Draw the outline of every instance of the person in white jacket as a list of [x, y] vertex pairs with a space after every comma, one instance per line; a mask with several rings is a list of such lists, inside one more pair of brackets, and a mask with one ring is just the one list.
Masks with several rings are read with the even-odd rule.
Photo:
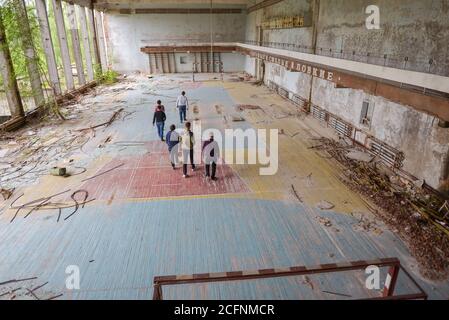
[[191, 130], [191, 126], [190, 122], [186, 122], [185, 125], [185, 129], [182, 135], [181, 136], [181, 147], [183, 159], [183, 177], [186, 178], [188, 177], [187, 170], [188, 162], [190, 157], [190, 162], [192, 167], [192, 171], [195, 171], [194, 156], [194, 150], [195, 140], [193, 132]]
[[185, 92], [183, 91], [181, 95], [177, 98], [176, 107], [178, 108], [180, 116], [180, 120], [181, 124], [185, 121], [186, 121], [186, 113], [189, 107], [189, 103]]

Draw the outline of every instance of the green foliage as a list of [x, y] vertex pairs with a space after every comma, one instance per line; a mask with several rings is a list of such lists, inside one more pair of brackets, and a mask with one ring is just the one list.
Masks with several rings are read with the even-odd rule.
[[[26, 97], [32, 94], [29, 84], [29, 76], [27, 70], [26, 58], [23, 51], [22, 42], [22, 38], [23, 36], [20, 31], [19, 25], [21, 22], [14, 7], [13, 1], [6, 1], [2, 7], [0, 7], [0, 13], [3, 19], [7, 40], [11, 55], [16, 76], [19, 81], [22, 96]], [[40, 31], [38, 22], [34, 7], [27, 7], [27, 11], [32, 35], [32, 39], [38, 59], [38, 63], [41, 70], [46, 70], [46, 64], [45, 55], [42, 48], [40, 38]], [[0, 84], [3, 85], [3, 84], [0, 78]]]
[[116, 71], [112, 70], [108, 70], [103, 73], [99, 73], [98, 71], [98, 67], [95, 68], [96, 72], [96, 80], [103, 84], [110, 85], [116, 83], [118, 79], [117, 79], [119, 75]]

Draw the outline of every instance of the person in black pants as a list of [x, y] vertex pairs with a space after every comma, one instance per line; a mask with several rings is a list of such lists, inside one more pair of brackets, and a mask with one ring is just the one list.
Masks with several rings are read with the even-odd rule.
[[214, 136], [212, 131], [209, 135], [209, 140], [204, 142], [202, 148], [203, 155], [203, 159], [205, 163], [205, 177], [215, 181], [217, 180], [216, 175], [216, 170], [218, 159], [220, 155], [219, 144], [214, 140]]

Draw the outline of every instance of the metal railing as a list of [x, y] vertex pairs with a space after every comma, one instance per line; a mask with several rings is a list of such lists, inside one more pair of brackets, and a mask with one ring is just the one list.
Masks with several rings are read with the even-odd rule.
[[[184, 275], [160, 276], [154, 277], [153, 283], [154, 287], [153, 300], [163, 300], [163, 294], [162, 287], [185, 284], [210, 283], [252, 280], [283, 277], [299, 276], [317, 274], [335, 273], [360, 270], [365, 270], [369, 267], [375, 266], [379, 268], [388, 267], [388, 273], [381, 296], [367, 299], [368, 300], [427, 300], [428, 297], [426, 293], [407, 271], [402, 267], [400, 261], [396, 258], [386, 258], [369, 261], [358, 261], [328, 264], [324, 264], [316, 266], [298, 266], [294, 267], [244, 271], [237, 271], [217, 273], [211, 273]], [[397, 285], [399, 274], [401, 270], [417, 289], [417, 292], [407, 294], [395, 295], [394, 292]]]
[[449, 76], [449, 61], [439, 61], [433, 57], [424, 58], [396, 55], [388, 53], [382, 54], [370, 52], [338, 49], [332, 48], [317, 47], [315, 53], [313, 47], [302, 45], [295, 43], [269, 42], [262, 42], [250, 40], [246, 40], [242, 43], [257, 46], [280, 49], [304, 53], [312, 54], [365, 63], [400, 69], [404, 70], [421, 72], [445, 76]]

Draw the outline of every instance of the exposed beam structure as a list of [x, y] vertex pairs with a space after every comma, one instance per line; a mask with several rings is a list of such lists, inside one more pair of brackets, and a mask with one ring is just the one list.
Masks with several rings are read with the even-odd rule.
[[63, 64], [64, 72], [66, 83], [66, 87], [67, 91], [71, 91], [75, 88], [69, 51], [67, 40], [65, 25], [63, 17], [63, 12], [61, 0], [52, 0], [52, 4], [53, 6], [56, 24], [57, 31], [61, 53], [61, 56]]
[[42, 81], [41, 81], [38, 63], [38, 58], [34, 48], [34, 46], [28, 16], [25, 5], [24, 0], [12, 0], [17, 13], [19, 21], [19, 27], [21, 35], [21, 40], [26, 62], [32, 90], [32, 95], [36, 106], [41, 106], [45, 104], [45, 99], [43, 91]]
[[248, 12], [253, 12], [270, 6], [274, 5], [283, 1], [284, 0], [265, 0], [255, 5], [248, 8]]
[[[197, 46], [192, 45], [188, 46], [148, 46], [141, 48], [141, 52], [148, 53], [167, 53], [165, 52], [174, 53], [193, 53], [210, 52], [211, 47], [207, 45], [199, 45]], [[230, 45], [229, 46], [223, 45], [217, 45], [213, 47], [213, 52], [235, 52], [238, 50], [236, 46]]]
[[46, 4], [46, 0], [35, 0], [38, 19], [39, 22], [41, 39], [46, 59], [49, 77], [49, 79], [55, 95], [59, 95], [62, 93], [61, 88], [57, 67], [52, 39], [49, 25], [48, 14]]
[[94, 76], [92, 60], [91, 47], [89, 39], [89, 34], [87, 26], [87, 22], [86, 11], [85, 7], [79, 6], [77, 6], [79, 16], [80, 20], [80, 25], [81, 35], [83, 43], [84, 53], [86, 63], [87, 75], [87, 79], [89, 82], [94, 80]]
[[[211, 10], [206, 8], [143, 8], [141, 9], [124, 9], [116, 10], [121, 14], [210, 14]], [[214, 8], [212, 10], [212, 14], [243, 14], [243, 9], [224, 8]], [[109, 10], [112, 11], [117, 11], [115, 10]]]
[[24, 116], [24, 112], [22, 103], [17, 83], [12, 61], [11, 56], [6, 37], [1, 10], [3, 9], [0, 6], [0, 69], [1, 75], [3, 79], [3, 84], [5, 89], [6, 97], [11, 114], [11, 118], [21, 118]]

